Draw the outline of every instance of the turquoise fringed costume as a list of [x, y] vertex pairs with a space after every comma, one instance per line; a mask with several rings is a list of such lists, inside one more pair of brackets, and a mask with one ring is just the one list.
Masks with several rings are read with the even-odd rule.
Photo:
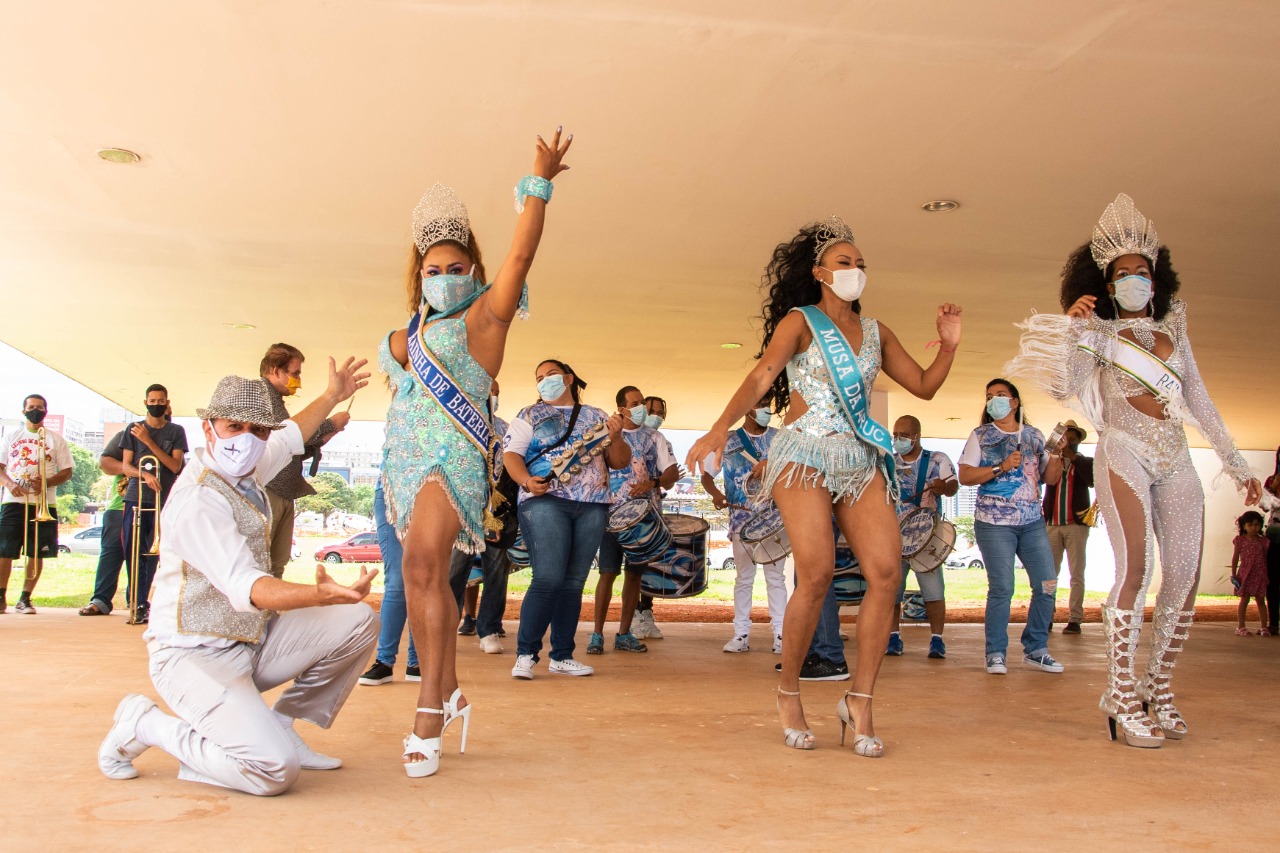
[[[809, 346], [789, 360], [786, 369], [791, 392], [803, 398], [808, 408], [799, 418], [778, 430], [769, 452], [767, 470], [761, 494], [770, 495], [776, 484], [810, 486], [822, 485], [830, 491], [833, 501], [846, 500], [851, 503], [859, 498], [878, 470], [885, 476], [888, 500], [897, 500], [896, 481], [889, 466], [889, 458], [858, 435], [845, 413], [815, 334]], [[862, 344], [855, 357], [869, 395], [881, 366], [881, 345], [878, 321], [864, 317], [860, 319], [863, 334]]]
[[[454, 426], [434, 397], [423, 388], [418, 379], [391, 355], [389, 333], [379, 346], [379, 367], [390, 379], [394, 397], [387, 415], [384, 463], [381, 474], [388, 516], [402, 541], [407, 530], [418, 493], [427, 480], [438, 482], [448, 497], [462, 524], [454, 548], [465, 553], [481, 553], [485, 546], [484, 518], [489, 496], [489, 480], [484, 456], [476, 446]], [[482, 413], [486, 410], [493, 379], [470, 355], [465, 320], [470, 307], [456, 316], [438, 321], [425, 319], [424, 341], [438, 362], [453, 376], [467, 397]]]

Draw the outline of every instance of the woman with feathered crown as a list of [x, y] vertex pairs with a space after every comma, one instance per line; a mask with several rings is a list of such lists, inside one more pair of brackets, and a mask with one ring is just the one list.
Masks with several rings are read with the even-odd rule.
[[805, 227], [792, 239], [776, 247], [763, 279], [769, 292], [763, 308], [764, 334], [759, 360], [710, 431], [693, 445], [686, 462], [691, 471], [713, 469], [720, 464], [729, 426], [744, 417], [763, 398], [786, 417], [770, 449], [762, 492], [776, 501], [790, 540], [795, 568], [796, 587], [785, 612], [778, 708], [787, 747], [813, 750], [816, 738], [806, 724], [798, 690], [801, 665], [812, 638], [835, 567], [835, 542], [831, 529], [832, 514], [860, 562], [868, 588], [859, 613], [857, 666], [852, 687], [837, 705], [843, 744], [846, 727], [853, 727], [855, 754], [880, 758], [884, 749], [872, 726], [872, 692], [887, 643], [901, 579], [901, 540], [895, 510], [897, 494], [889, 432], [870, 418], [868, 408], [872, 386], [881, 369], [910, 393], [929, 400], [941, 386], [952, 365], [961, 334], [961, 307], [947, 303], [936, 310], [941, 349], [930, 366], [922, 369], [885, 324], [861, 315], [861, 296], [866, 283], [865, 262], [849, 227], [837, 217]]
[[[1065, 315], [1034, 314], [1023, 326], [1020, 354], [1006, 369], [1036, 378], [1052, 397], [1078, 408], [1098, 428], [1099, 440], [1095, 461], [1098, 503], [1114, 550], [1117, 576], [1103, 609], [1109, 664], [1109, 684], [1100, 701], [1113, 741], [1120, 732], [1129, 746], [1150, 748], [1186, 736], [1189, 728], [1173, 703], [1172, 670], [1192, 625], [1202, 552], [1204, 495], [1188, 451], [1183, 424], [1194, 424], [1212, 445], [1223, 464], [1223, 471], [1254, 505], [1260, 497], [1260, 485], [1236, 447], [1202, 382], [1188, 339], [1185, 303], [1175, 299], [1180, 283], [1153, 224], [1140, 213], [1129, 196], [1121, 193], [1106, 209], [1090, 241], [1071, 254], [1063, 270], [1060, 298]], [[1154, 610], [1152, 647], [1144, 677], [1138, 678], [1135, 664], [1156, 543], [1160, 546], [1162, 578]]]
[[455, 657], [458, 608], [448, 583], [451, 551], [478, 553], [484, 549], [492, 482], [496, 475], [497, 443], [487, 405], [492, 384], [502, 365], [506, 339], [513, 319], [527, 304], [525, 279], [539, 244], [554, 176], [569, 168], [562, 161], [573, 139], [558, 128], [550, 145], [538, 136], [533, 171], [516, 185], [517, 224], [509, 254], [491, 284], [486, 284], [482, 257], [466, 211], [451, 189], [436, 183], [415, 208], [408, 287], [410, 327], [389, 333], [380, 345], [380, 366], [390, 379], [394, 396], [387, 418], [385, 459], [382, 476], [388, 515], [404, 545], [402, 569], [411, 630], [421, 655], [422, 679], [413, 731], [405, 740], [404, 767], [410, 777], [432, 776], [439, 768], [443, 730], [460, 717], [464, 750], [471, 708], [458, 686]]

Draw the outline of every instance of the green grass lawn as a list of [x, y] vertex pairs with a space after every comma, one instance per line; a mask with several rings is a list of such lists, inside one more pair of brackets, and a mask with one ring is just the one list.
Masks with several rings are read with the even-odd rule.
[[[97, 557], [78, 554], [63, 554], [55, 560], [46, 561], [43, 575], [32, 599], [36, 607], [81, 607], [87, 604], [94, 586]], [[983, 570], [961, 569], [945, 569], [948, 602], [954, 605], [982, 605], [986, 595], [986, 574]], [[729, 603], [733, 601], [734, 571], [715, 570], [710, 573], [709, 588], [699, 599]], [[313, 559], [305, 558], [290, 562], [284, 579], [301, 583], [314, 581], [315, 564]], [[330, 564], [325, 566], [331, 577], [343, 584], [353, 581], [362, 567], [358, 564]], [[527, 590], [532, 575], [526, 570], [511, 575], [508, 588], [509, 595], [520, 596]], [[15, 563], [7, 597], [10, 604], [16, 600], [22, 584], [23, 568]], [[1015, 574], [1014, 600], [1026, 600], [1030, 594], [1025, 573], [1020, 571]], [[752, 599], [760, 605], [766, 602], [763, 572], [757, 572]], [[1106, 593], [1090, 591], [1086, 595], [1086, 604], [1101, 605]], [[1202, 595], [1197, 599], [1204, 603], [1234, 600], [1234, 596]], [[123, 581], [114, 606], [119, 609], [125, 608]], [[597, 573], [592, 571], [585, 588], [589, 593], [595, 589]], [[382, 592], [382, 577], [380, 573], [373, 583], [373, 592]], [[908, 589], [915, 589], [914, 578], [908, 581]], [[305, 554], [309, 549], [309, 543], [301, 545]], [[1058, 598], [1064, 601], [1065, 588]]]

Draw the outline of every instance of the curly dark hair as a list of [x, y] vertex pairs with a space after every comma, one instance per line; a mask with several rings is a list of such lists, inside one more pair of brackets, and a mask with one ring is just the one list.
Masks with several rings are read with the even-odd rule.
[[[814, 278], [815, 254], [818, 244], [815, 234], [823, 226], [819, 223], [812, 223], [803, 227], [794, 238], [775, 247], [772, 257], [761, 279], [761, 289], [768, 291], [762, 308], [763, 340], [755, 358], [761, 359], [779, 324], [792, 308], [816, 304], [820, 301], [822, 284]], [[789, 382], [783, 370], [763, 398], [775, 413], [782, 413], [789, 404]], [[852, 310], [860, 315], [861, 310], [860, 299], [852, 302]]]
[[[1082, 296], [1091, 295], [1096, 297], [1095, 313], [1101, 318], [1109, 320], [1116, 319], [1116, 305], [1105, 288], [1112, 279], [1114, 262], [1104, 271], [1099, 269], [1091, 254], [1090, 244], [1086, 243], [1070, 255], [1062, 271], [1062, 281], [1060, 299], [1063, 310], [1067, 310]], [[1152, 304], [1154, 320], [1163, 320], [1174, 301], [1180, 286], [1178, 275], [1171, 265], [1170, 251], [1163, 245], [1159, 248], [1152, 272], [1154, 289]]]
[[1259, 512], [1251, 510], [1245, 512], [1236, 519], [1238, 531], [1241, 536], [1246, 535], [1245, 525], [1250, 522], [1257, 522], [1260, 526], [1265, 527], [1265, 520]]

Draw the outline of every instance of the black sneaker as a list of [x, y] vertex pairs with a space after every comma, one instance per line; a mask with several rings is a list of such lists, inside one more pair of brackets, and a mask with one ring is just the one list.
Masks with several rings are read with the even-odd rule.
[[407, 682], [421, 682], [421, 673], [420, 666], [416, 665], [411, 665], [406, 667], [405, 680]]
[[[836, 663], [812, 654], [805, 659], [800, 671], [799, 680], [804, 681], [840, 681], [847, 680], [851, 677], [846, 663]], [[780, 673], [782, 668], [781, 662], [775, 665], [775, 671]]]
[[379, 686], [393, 681], [393, 673], [391, 667], [379, 661], [375, 661], [373, 665], [357, 679], [359, 684], [367, 686]]
[[1062, 630], [1062, 634], [1082, 634], [1080, 623], [1074, 622], [1068, 622]]
[[129, 620], [127, 620], [127, 624], [134, 625], [144, 625], [149, 623], [149, 608], [144, 605], [138, 607], [133, 613]]
[[476, 622], [474, 618], [465, 614], [456, 632], [460, 635], [466, 635], [468, 636], [476, 634]]

